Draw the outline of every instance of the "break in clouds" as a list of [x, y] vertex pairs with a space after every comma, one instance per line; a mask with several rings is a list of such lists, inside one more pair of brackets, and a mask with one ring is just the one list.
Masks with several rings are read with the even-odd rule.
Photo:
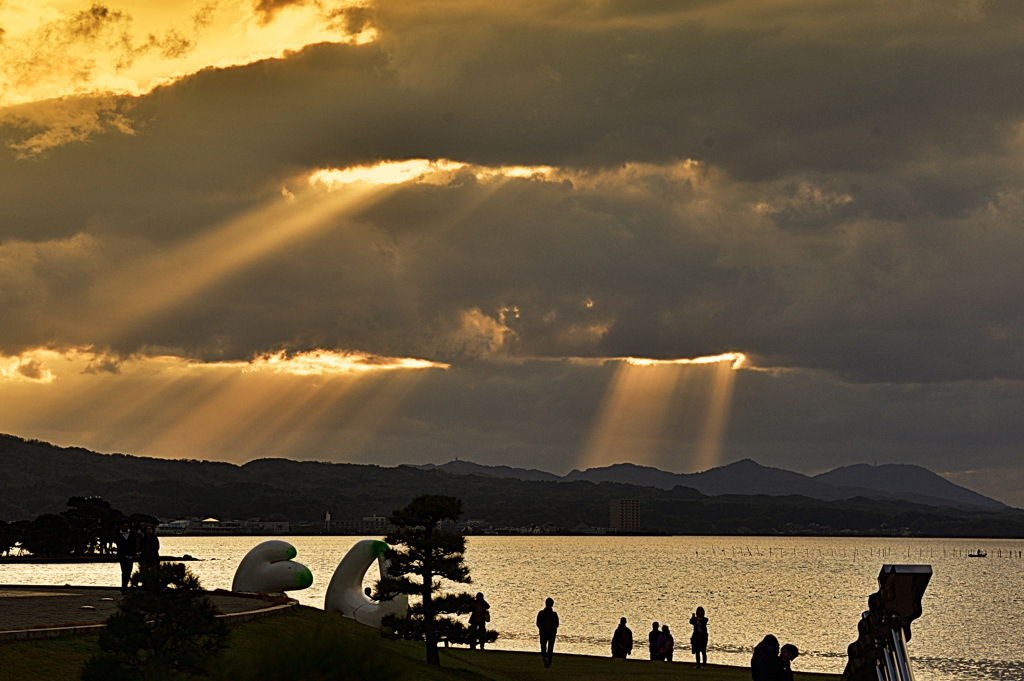
[[[937, 0], [888, 6], [853, 0], [831, 3], [570, 3], [410, 2], [315, 8], [349, 23], [341, 33], [373, 27], [376, 39], [363, 45], [319, 43], [277, 59], [199, 71], [131, 99], [95, 94], [20, 105], [53, 112], [74, 105], [98, 112], [87, 131], [61, 139], [61, 118], [4, 116], [0, 216], [0, 352], [11, 357], [36, 348], [89, 348], [113, 358], [167, 354], [204, 361], [246, 360], [264, 353], [324, 349], [421, 358], [485, 374], [500, 362], [577, 357], [696, 357], [738, 351], [772, 373], [739, 383], [725, 454], [811, 471], [860, 460], [906, 460], [953, 473], [970, 469], [970, 453], [983, 468], [1017, 467], [1022, 440], [1010, 414], [1022, 403], [1022, 217], [1024, 9], [1014, 2]], [[410, 159], [448, 161], [414, 181], [360, 190], [311, 181], [314, 171]], [[308, 3], [260, 2], [252, 6], [268, 22]], [[450, 377], [438, 403], [459, 402], [460, 386]], [[25, 143], [42, 135], [58, 141], [35, 151]], [[524, 442], [515, 455], [528, 465], [532, 446]]]

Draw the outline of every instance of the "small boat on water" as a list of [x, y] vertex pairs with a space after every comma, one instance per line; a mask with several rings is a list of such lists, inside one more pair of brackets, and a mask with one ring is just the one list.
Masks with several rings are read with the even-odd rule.
[[977, 550], [968, 554], [968, 557], [975, 558], [982, 558], [987, 556], [987, 552], [982, 549], [977, 549]]

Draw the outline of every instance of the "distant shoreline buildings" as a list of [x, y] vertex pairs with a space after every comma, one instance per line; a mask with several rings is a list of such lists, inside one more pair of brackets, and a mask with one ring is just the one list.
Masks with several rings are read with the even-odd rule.
[[255, 518], [243, 521], [237, 520], [222, 520], [210, 517], [204, 519], [192, 518], [161, 522], [156, 529], [158, 535], [169, 536], [221, 536], [275, 534], [291, 534], [292, 523], [285, 521], [265, 521]]
[[[374, 515], [357, 518], [334, 519], [329, 511], [320, 522], [291, 522], [284, 520], [263, 520], [259, 518], [240, 520], [213, 518], [191, 518], [162, 521], [156, 528], [158, 535], [169, 536], [324, 535], [351, 536], [386, 536], [395, 529], [385, 516]], [[563, 528], [552, 522], [531, 526], [497, 526], [485, 520], [471, 519], [457, 523], [449, 523], [443, 530], [468, 535], [601, 535], [621, 533], [637, 533], [639, 529], [639, 502], [635, 500], [619, 500], [634, 503], [625, 505], [623, 529], [579, 525], [573, 528]]]
[[640, 530], [640, 500], [633, 498], [624, 498], [620, 499], [613, 499], [610, 503], [610, 526], [613, 531], [629, 533], [638, 533]]

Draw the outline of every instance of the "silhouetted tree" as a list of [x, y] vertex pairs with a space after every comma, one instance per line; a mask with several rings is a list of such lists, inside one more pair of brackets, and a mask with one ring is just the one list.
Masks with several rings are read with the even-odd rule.
[[0, 554], [5, 555], [10, 555], [10, 553], [18, 542], [18, 534], [16, 525], [0, 519]]
[[132, 580], [139, 588], [132, 590], [121, 602], [118, 612], [109, 618], [99, 640], [101, 651], [89, 659], [82, 671], [83, 681], [137, 681], [141, 679], [186, 679], [205, 674], [210, 665], [226, 646], [228, 633], [226, 625], [216, 617], [217, 609], [202, 591], [198, 579], [182, 564], [165, 563], [156, 567], [136, 573]]
[[25, 526], [19, 539], [19, 543], [22, 549], [36, 556], [60, 556], [70, 554], [74, 541], [74, 535], [71, 525], [63, 516], [56, 514], [42, 514]]
[[464, 564], [465, 539], [462, 535], [446, 531], [439, 526], [445, 521], [455, 521], [462, 514], [462, 502], [457, 498], [439, 495], [425, 495], [416, 498], [407, 506], [392, 513], [389, 520], [397, 529], [386, 537], [386, 542], [394, 547], [385, 552], [385, 558], [390, 561], [389, 577], [382, 577], [377, 583], [377, 596], [385, 598], [390, 594], [405, 594], [420, 598], [411, 604], [407, 618], [403, 621], [389, 620], [400, 636], [425, 640], [427, 664], [440, 665], [437, 642], [442, 637], [457, 641], [468, 641], [468, 627], [450, 615], [469, 613], [472, 609], [473, 597], [468, 593], [452, 593], [439, 595], [443, 580], [458, 584], [471, 583], [468, 567]]
[[67, 506], [71, 507], [61, 513], [68, 521], [72, 529], [73, 539], [72, 554], [92, 554], [105, 553], [104, 548], [111, 542], [119, 520], [123, 515], [120, 511], [111, 507], [110, 503], [99, 497], [75, 497], [68, 498]]

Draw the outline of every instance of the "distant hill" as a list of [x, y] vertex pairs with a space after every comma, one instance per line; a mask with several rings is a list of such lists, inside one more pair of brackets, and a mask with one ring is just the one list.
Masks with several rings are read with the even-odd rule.
[[[950, 508], [948, 503], [925, 504], [890, 498], [881, 501], [860, 496], [837, 500], [819, 499], [793, 491], [827, 483], [745, 461], [687, 477], [629, 465], [579, 471], [573, 480], [545, 473], [459, 462], [433, 467], [397, 467], [273, 459], [254, 460], [243, 465], [193, 460], [165, 460], [119, 454], [103, 454], [0, 434], [0, 521], [29, 520], [41, 514], [62, 511], [71, 496], [99, 496], [125, 512], [140, 512], [163, 518], [197, 517], [286, 519], [316, 529], [328, 510], [335, 519], [356, 519], [369, 515], [386, 515], [424, 493], [448, 494], [463, 499], [465, 519], [479, 521], [478, 527], [499, 532], [550, 525], [569, 530], [580, 527], [607, 527], [611, 500], [631, 497], [640, 500], [642, 529], [649, 533], [723, 535], [750, 534], [857, 535], [979, 537], [1024, 537], [1024, 511], [973, 507]], [[678, 483], [681, 478], [720, 492], [712, 496]], [[581, 479], [622, 473], [638, 482]], [[948, 496], [956, 490], [927, 488], [928, 495]], [[651, 485], [649, 476], [660, 476], [672, 487]], [[735, 493], [739, 489], [758, 490], [751, 494]], [[516, 479], [517, 474], [540, 479]]]
[[1002, 503], [951, 482], [927, 469], [918, 466], [901, 464], [887, 464], [875, 466], [866, 464], [858, 464], [839, 468], [814, 476], [814, 480], [838, 487], [852, 487], [868, 489], [892, 496], [930, 504], [945, 503], [956, 506], [996, 509], [1007, 508]]
[[521, 469], [502, 465], [498, 466], [488, 466], [462, 460], [455, 460], [442, 465], [428, 464], [413, 466], [422, 470], [432, 470], [437, 469], [449, 473], [461, 475], [478, 475], [483, 477], [504, 478], [511, 478], [521, 480], [546, 481], [558, 481], [564, 479], [556, 474], [534, 469]]
[[748, 459], [699, 473], [687, 474], [670, 473], [654, 468], [637, 466], [633, 464], [617, 464], [606, 467], [588, 469], [584, 471], [575, 470], [568, 474], [565, 479], [585, 479], [593, 482], [610, 481], [629, 482], [669, 489], [677, 485], [689, 487], [708, 495], [738, 494], [742, 495], [757, 494], [776, 496], [799, 494], [821, 499], [846, 498], [858, 496], [856, 492], [844, 494], [825, 483], [816, 482], [807, 476], [782, 469], [767, 467]]
[[540, 471], [526, 470], [504, 466], [488, 466], [462, 461], [455, 461], [434, 467], [455, 474], [470, 474], [526, 480], [535, 479], [623, 483], [668, 490], [678, 486], [690, 488], [709, 496], [728, 495], [767, 495], [774, 496], [801, 495], [820, 500], [839, 500], [860, 497], [880, 499], [898, 499], [931, 505], [997, 510], [1007, 508], [1002, 503], [955, 484], [920, 466], [891, 464], [880, 466], [859, 465], [843, 467], [813, 477], [782, 469], [764, 466], [750, 459], [743, 460], [698, 473], [681, 474], [629, 463], [573, 471], [562, 477]]

